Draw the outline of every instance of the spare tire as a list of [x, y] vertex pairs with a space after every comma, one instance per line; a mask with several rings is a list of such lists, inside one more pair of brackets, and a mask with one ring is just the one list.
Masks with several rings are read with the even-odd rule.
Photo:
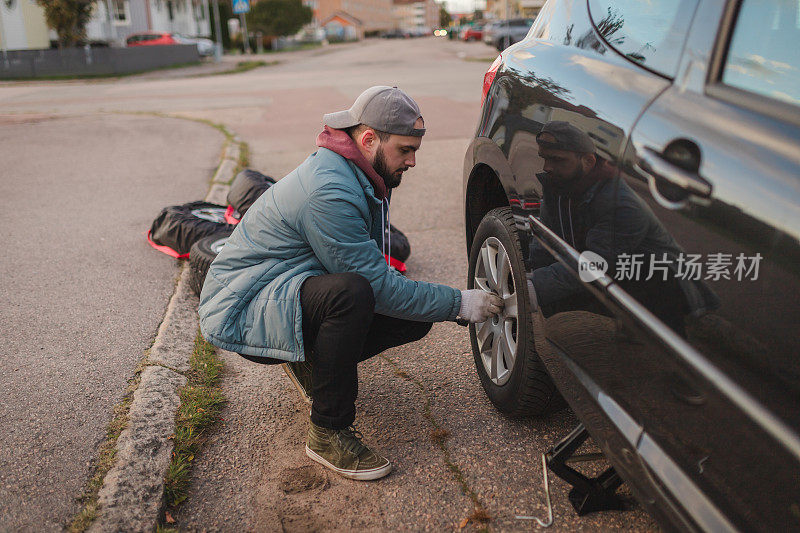
[[229, 235], [234, 226], [226, 223], [225, 218], [226, 207], [202, 201], [175, 206], [171, 206], [164, 208], [152, 224], [148, 237], [157, 248], [175, 257], [185, 257], [195, 242], [204, 237], [227, 231]]
[[398, 229], [394, 226], [390, 224], [390, 256], [395, 259], [401, 262], [405, 262], [410, 255], [410, 244], [406, 236]]
[[213, 261], [230, 236], [231, 231], [225, 231], [217, 234], [204, 237], [195, 242], [191, 248], [189, 256], [189, 267], [190, 271], [188, 283], [192, 291], [199, 297], [207, 274], [210, 266]]
[[242, 217], [256, 200], [270, 187], [276, 183], [275, 179], [252, 169], [245, 169], [238, 173], [231, 185], [227, 197], [228, 202]]

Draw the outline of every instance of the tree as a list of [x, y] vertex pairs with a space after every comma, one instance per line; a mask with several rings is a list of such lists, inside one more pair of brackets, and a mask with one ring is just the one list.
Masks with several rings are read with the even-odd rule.
[[[232, 18], [238, 18], [238, 15], [233, 14], [231, 2], [228, 0], [223, 0], [218, 2], [220, 21], [221, 41], [224, 49], [228, 49], [232, 47], [231, 38], [228, 25], [226, 21]], [[216, 30], [216, 26], [213, 22], [213, 15], [212, 13], [211, 34], [211, 39], [216, 42], [217, 41]]]
[[51, 29], [55, 30], [58, 36], [58, 42], [59, 48], [73, 46], [86, 38], [86, 26], [92, 15], [94, 0], [37, 0], [38, 4], [44, 9], [46, 23]]
[[439, 12], [439, 26], [442, 28], [447, 28], [450, 24], [452, 20], [451, 16], [446, 9], [442, 3]]
[[285, 36], [295, 33], [312, 20], [313, 12], [311, 8], [302, 4], [301, 0], [260, 0], [251, 6], [251, 10], [246, 16], [249, 30], [261, 31], [268, 36]]

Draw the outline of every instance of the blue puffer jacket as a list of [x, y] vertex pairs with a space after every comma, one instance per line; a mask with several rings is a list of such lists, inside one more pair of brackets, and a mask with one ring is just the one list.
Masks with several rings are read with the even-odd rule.
[[460, 291], [447, 286], [411, 280], [388, 268], [378, 243], [382, 243], [383, 202], [375, 196], [373, 185], [362, 170], [353, 162], [326, 148], [320, 148], [297, 168], [265, 192], [247, 212], [211, 266], [202, 291], [199, 311], [201, 332], [208, 341], [221, 348], [243, 354], [292, 361], [305, 360], [302, 333], [302, 316], [299, 293], [303, 281], [311, 276], [329, 273], [356, 272], [368, 279], [374, 292], [376, 313], [401, 318], [426, 321], [454, 320], [459, 310], [461, 298]]

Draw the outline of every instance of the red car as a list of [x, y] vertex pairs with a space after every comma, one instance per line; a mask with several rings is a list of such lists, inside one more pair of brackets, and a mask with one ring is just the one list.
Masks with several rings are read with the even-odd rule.
[[126, 42], [127, 46], [158, 45], [169, 45], [182, 44], [177, 40], [176, 40], [170, 32], [146, 32], [142, 33], [133, 34], [127, 37]]
[[483, 26], [476, 26], [478, 25], [467, 28], [463, 35], [463, 40], [467, 41], [478, 40], [482, 40], [483, 36]]

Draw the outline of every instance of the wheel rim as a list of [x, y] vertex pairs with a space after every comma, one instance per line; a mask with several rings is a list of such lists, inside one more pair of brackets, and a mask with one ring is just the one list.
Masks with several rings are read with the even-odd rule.
[[206, 208], [201, 208], [192, 210], [191, 213], [194, 216], [201, 219], [210, 221], [218, 223], [226, 223], [225, 216], [226, 208]]
[[212, 243], [210, 247], [211, 251], [215, 254], [219, 254], [219, 253], [229, 238], [227, 237], [217, 240]]
[[485, 322], [474, 324], [481, 359], [486, 373], [494, 384], [503, 385], [510, 379], [517, 353], [518, 339], [518, 311], [516, 290], [513, 278], [513, 271], [508, 253], [500, 241], [494, 237], [490, 237], [482, 243], [475, 270], [474, 283], [476, 288], [499, 295], [504, 300], [504, 308], [500, 315], [491, 318]]

